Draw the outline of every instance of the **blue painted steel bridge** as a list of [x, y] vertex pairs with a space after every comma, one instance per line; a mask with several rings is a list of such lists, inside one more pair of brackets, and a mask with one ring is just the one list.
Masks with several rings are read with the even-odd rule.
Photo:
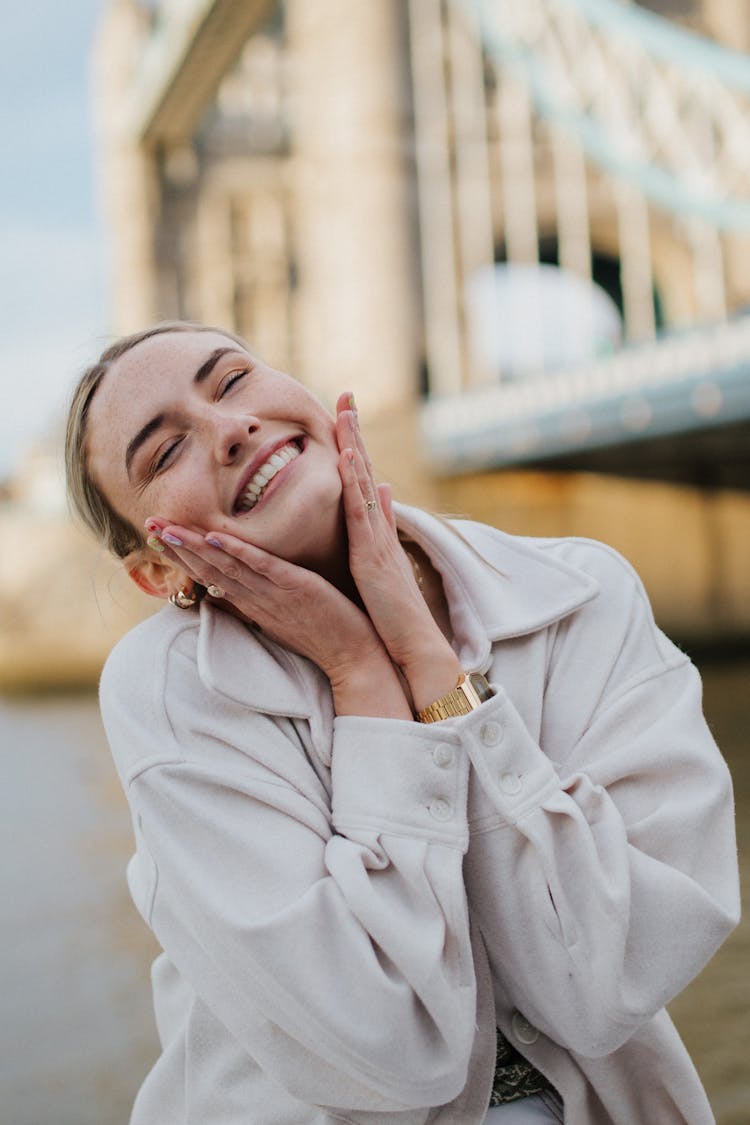
[[[413, 70], [430, 97], [414, 107], [421, 206], [428, 393], [421, 413], [424, 444], [435, 471], [447, 474], [517, 466], [599, 471], [718, 487], [750, 489], [750, 255], [750, 59], [637, 7], [610, 0], [477, 0], [453, 3], [444, 21], [443, 43], [430, 49], [416, 34], [421, 0], [412, 0]], [[619, 340], [596, 335], [594, 303], [565, 306], [540, 288], [552, 262], [560, 278], [576, 276], [598, 294], [603, 288], [622, 319]], [[575, 318], [590, 322], [588, 347], [553, 346]], [[524, 300], [524, 315], [509, 317], [509, 300]]]

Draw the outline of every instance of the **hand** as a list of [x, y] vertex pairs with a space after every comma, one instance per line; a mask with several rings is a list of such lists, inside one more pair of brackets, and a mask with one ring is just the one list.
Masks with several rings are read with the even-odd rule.
[[421, 709], [456, 685], [461, 666], [450, 645], [437, 624], [416, 582], [411, 564], [398, 538], [389, 484], [375, 484], [371, 462], [362, 437], [352, 396], [347, 393], [338, 398], [336, 428], [340, 452], [339, 468], [342, 480], [344, 507], [349, 543], [349, 562], [351, 573], [368, 614], [392, 660], [402, 671], [409, 685], [416, 710]]
[[331, 584], [318, 575], [228, 534], [202, 534], [153, 518], [147, 526], [159, 536], [165, 548], [163, 557], [169, 558], [203, 586], [216, 585], [224, 591], [223, 608], [259, 628], [273, 640], [315, 662], [330, 680], [337, 714], [378, 715], [410, 719], [412, 715], [397, 674], [373, 626], [364, 613]]

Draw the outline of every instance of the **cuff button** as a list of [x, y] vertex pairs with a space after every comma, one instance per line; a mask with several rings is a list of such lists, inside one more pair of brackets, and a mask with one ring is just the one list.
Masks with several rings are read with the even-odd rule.
[[516, 795], [522, 790], [522, 782], [520, 778], [517, 774], [507, 772], [500, 775], [500, 787], [503, 793], [510, 796]]
[[446, 821], [450, 819], [453, 811], [449, 802], [442, 798], [437, 798], [431, 802], [429, 809], [430, 813], [437, 821]]
[[479, 733], [480, 739], [485, 746], [492, 747], [497, 745], [501, 742], [503, 735], [503, 730], [500, 724], [495, 721], [487, 721], [481, 727]]
[[454, 752], [453, 747], [448, 744], [440, 743], [433, 749], [433, 760], [438, 767], [445, 769], [450, 767], [454, 761]]

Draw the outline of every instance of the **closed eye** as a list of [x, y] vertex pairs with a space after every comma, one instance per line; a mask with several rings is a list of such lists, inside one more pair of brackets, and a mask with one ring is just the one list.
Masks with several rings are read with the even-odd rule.
[[179, 438], [169, 443], [158, 457], [153, 466], [153, 473], [157, 473], [161, 470], [168, 464], [177, 448], [181, 443], [183, 439]]
[[221, 399], [233, 386], [241, 380], [249, 373], [249, 369], [243, 369], [243, 370], [232, 372], [225, 381], [221, 384], [217, 395], [217, 399]]

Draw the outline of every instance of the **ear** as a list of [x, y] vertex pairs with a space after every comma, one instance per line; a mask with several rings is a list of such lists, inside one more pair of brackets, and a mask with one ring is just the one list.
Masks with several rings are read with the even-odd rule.
[[142, 591], [151, 596], [165, 599], [181, 588], [191, 587], [193, 583], [186, 573], [169, 560], [160, 558], [150, 551], [147, 556], [139, 550], [123, 560], [129, 576]]

